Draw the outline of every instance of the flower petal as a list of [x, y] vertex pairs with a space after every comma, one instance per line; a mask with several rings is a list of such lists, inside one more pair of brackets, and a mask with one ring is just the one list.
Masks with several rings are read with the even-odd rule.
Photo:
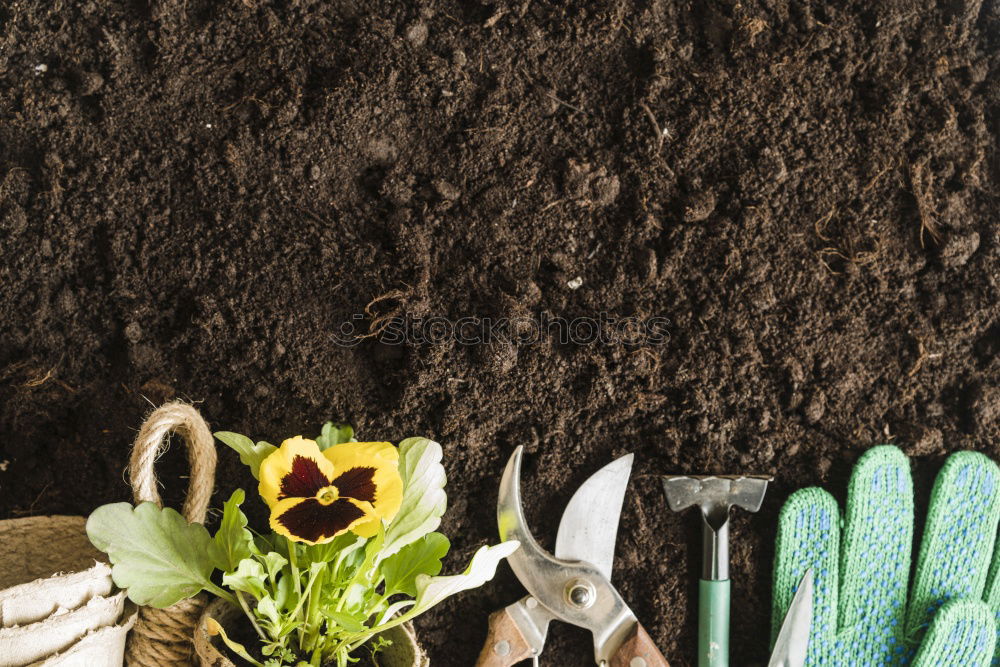
[[[358, 442], [336, 445], [325, 450], [322, 455], [333, 464], [335, 470], [334, 479], [343, 484], [343, 489], [337, 481], [334, 482], [342, 496], [371, 503], [377, 516], [382, 519], [391, 520], [398, 512], [402, 499], [403, 483], [398, 471], [398, 450], [389, 442]], [[369, 481], [374, 487], [373, 492], [369, 485], [367, 472], [354, 472], [354, 471], [374, 468]], [[377, 531], [377, 524], [373, 533]]]
[[370, 502], [361, 501], [352, 499], [351, 501], [357, 506], [366, 512], [366, 516], [370, 518], [364, 520], [351, 527], [350, 531], [361, 537], [369, 538], [374, 536], [378, 533], [383, 521], [378, 515]]
[[337, 487], [340, 496], [348, 497], [358, 500], [374, 503], [376, 494], [376, 486], [374, 480], [376, 468], [371, 466], [351, 468], [339, 474], [333, 479], [332, 484]]
[[313, 544], [326, 543], [360, 523], [371, 521], [371, 515], [356, 504], [343, 497], [326, 506], [313, 498], [289, 498], [280, 501], [271, 509], [270, 526], [276, 532], [293, 540]]
[[333, 478], [334, 466], [321, 453], [315, 441], [296, 436], [284, 441], [279, 448], [261, 462], [259, 474], [259, 493], [268, 505], [273, 508], [281, 499], [296, 497], [303, 498], [312, 497]]
[[374, 536], [378, 533], [382, 520], [378, 518], [366, 522], [360, 523], [351, 528], [351, 532], [352, 532], [360, 537], [369, 538]]

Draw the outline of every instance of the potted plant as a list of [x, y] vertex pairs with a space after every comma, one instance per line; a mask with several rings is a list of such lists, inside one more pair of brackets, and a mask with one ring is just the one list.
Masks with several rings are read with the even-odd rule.
[[[461, 575], [439, 576], [450, 541], [436, 530], [447, 504], [441, 446], [425, 438], [410, 438], [395, 446], [387, 442], [356, 442], [351, 428], [327, 423], [316, 440], [295, 436], [276, 446], [227, 431], [214, 434], [236, 452], [258, 482], [257, 491], [270, 510], [269, 531], [252, 532], [240, 507], [245, 499], [244, 489], [236, 489], [224, 505], [221, 520], [214, 537], [202, 524], [188, 522], [174, 510], [150, 503], [105, 505], [92, 512], [87, 524], [88, 537], [111, 558], [114, 580], [136, 604], [165, 607], [206, 590], [221, 601], [209, 606], [199, 631], [218, 637], [232, 653], [257, 667], [296, 665], [345, 667], [363, 654], [376, 655], [401, 638], [397, 629], [452, 594], [482, 585], [494, 576], [498, 562], [518, 548], [516, 541], [481, 548]], [[196, 641], [201, 654], [209, 643]]]

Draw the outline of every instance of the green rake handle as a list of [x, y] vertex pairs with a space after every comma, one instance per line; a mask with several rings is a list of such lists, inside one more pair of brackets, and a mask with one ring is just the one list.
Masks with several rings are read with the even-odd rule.
[[730, 582], [730, 580], [708, 580], [700, 579], [699, 584], [699, 646], [698, 663], [699, 667], [728, 667], [729, 663]]

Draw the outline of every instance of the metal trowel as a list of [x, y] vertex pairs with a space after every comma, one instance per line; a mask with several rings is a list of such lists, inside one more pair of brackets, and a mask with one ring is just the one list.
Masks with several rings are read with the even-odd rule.
[[678, 512], [695, 505], [700, 508], [703, 521], [703, 539], [702, 574], [699, 586], [699, 646], [698, 667], [729, 667], [729, 653], [730, 581], [729, 576], [729, 533], [728, 524], [730, 507], [735, 506], [751, 512], [757, 512], [761, 505], [771, 476], [691, 476], [669, 475], [663, 477], [663, 484], [670, 510]]

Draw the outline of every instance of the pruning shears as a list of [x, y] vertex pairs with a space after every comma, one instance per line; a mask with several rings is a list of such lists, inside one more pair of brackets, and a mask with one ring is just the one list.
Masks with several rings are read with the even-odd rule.
[[604, 667], [670, 667], [668, 663], [610, 581], [619, 519], [633, 460], [631, 453], [601, 468], [578, 488], [564, 511], [558, 530], [554, 555], [541, 548], [530, 533], [523, 511], [520, 494], [520, 472], [523, 448], [518, 446], [509, 460], [501, 481], [497, 512], [500, 536], [504, 540], [519, 540], [521, 547], [507, 558], [514, 573], [528, 592], [527, 596], [490, 616], [489, 635], [477, 662], [477, 667], [509, 667], [523, 660], [533, 659], [536, 665], [544, 646], [550, 620], [560, 620], [589, 630], [593, 634], [595, 664]]

